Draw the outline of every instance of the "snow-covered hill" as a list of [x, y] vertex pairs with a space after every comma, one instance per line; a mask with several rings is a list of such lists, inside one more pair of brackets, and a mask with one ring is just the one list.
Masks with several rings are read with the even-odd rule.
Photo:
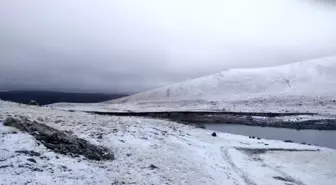
[[95, 111], [183, 111], [187, 110], [191, 111], [204, 110], [211, 111], [223, 110], [227, 111], [264, 112], [313, 112], [321, 114], [336, 115], [336, 56], [294, 63], [287, 65], [273, 67], [252, 69], [235, 69], [227, 70], [217, 74], [176, 84], [118, 99], [96, 104], [82, 104], [60, 103], [54, 104], [49, 106], [65, 109]]
[[227, 70], [217, 74], [196, 79], [149, 91], [116, 100], [110, 101], [112, 103], [119, 103], [143, 101], [156, 101], [179, 100], [239, 100], [249, 98], [261, 97], [273, 95], [274, 96], [313, 96], [336, 97], [336, 57], [332, 57], [310, 60], [276, 67], [249, 69], [235, 69]]

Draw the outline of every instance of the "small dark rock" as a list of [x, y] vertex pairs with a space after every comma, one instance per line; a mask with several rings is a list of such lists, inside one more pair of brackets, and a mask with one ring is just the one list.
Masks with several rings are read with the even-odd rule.
[[58, 167], [63, 171], [71, 171], [71, 169], [69, 169], [65, 166], [62, 165]]
[[125, 155], [129, 157], [132, 155], [129, 153], [127, 154]]
[[289, 143], [293, 143], [293, 141], [291, 140], [286, 140], [283, 142]]
[[113, 181], [111, 185], [116, 185], [125, 184], [125, 182], [121, 181], [123, 182], [115, 181], [114, 182]]
[[212, 135], [214, 137], [218, 136], [217, 135], [216, 132], [213, 132]]
[[102, 134], [100, 134], [96, 137], [99, 139], [103, 139], [103, 138]]
[[13, 167], [13, 165], [2, 165], [1, 167], [0, 165], [0, 169], [3, 168]]
[[261, 140], [261, 138], [259, 137], [257, 137], [257, 140]]
[[282, 177], [278, 176], [276, 176], [272, 178], [282, 181], [289, 182], [294, 182], [294, 180]]
[[40, 159], [44, 160], [46, 160], [44, 159], [49, 160], [49, 158], [45, 156], [41, 156]]
[[41, 156], [41, 154], [37, 152], [33, 151], [23, 150], [14, 151], [17, 153], [22, 154], [23, 154], [31, 156], [36, 156], [37, 157]]
[[27, 160], [34, 163], [37, 163], [35, 159], [31, 158], [28, 158]]
[[61, 123], [63, 121], [61, 120], [58, 120], [54, 121], [54, 123]]
[[32, 168], [32, 171], [43, 172], [43, 170], [38, 168]]
[[152, 170], [159, 168], [158, 167], [152, 164], [151, 164], [148, 168]]
[[33, 165], [27, 163], [25, 164], [21, 164], [17, 166], [20, 168], [29, 168]]

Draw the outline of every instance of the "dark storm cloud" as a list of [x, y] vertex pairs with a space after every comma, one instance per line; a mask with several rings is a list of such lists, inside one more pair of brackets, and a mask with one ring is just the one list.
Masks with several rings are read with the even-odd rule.
[[182, 0], [158, 1], [154, 0], [132, 1], [102, 1], [76, 0], [70, 1], [18, 0], [0, 1], [0, 90], [29, 89], [92, 92], [136, 92], [221, 71], [227, 68], [271, 66], [331, 55], [336, 55], [336, 12], [334, 6], [325, 6], [329, 3], [314, 3], [302, 0], [238, 0], [234, 1], [222, 0], [199, 1], [195, 0]]

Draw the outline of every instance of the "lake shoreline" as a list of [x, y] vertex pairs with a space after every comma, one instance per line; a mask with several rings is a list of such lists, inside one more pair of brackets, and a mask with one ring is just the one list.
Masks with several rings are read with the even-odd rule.
[[336, 130], [315, 130], [311, 129], [299, 130], [284, 128], [264, 127], [252, 126], [233, 124], [223, 124], [213, 123], [211, 124], [205, 124], [205, 129], [214, 131], [215, 133], [222, 132], [227, 133], [247, 136], [251, 139], [260, 140], [264, 139], [279, 140], [290, 143], [298, 143], [306, 145], [312, 145], [336, 149]]
[[[280, 113], [248, 112], [228, 112], [194, 111], [158, 112], [111, 112], [89, 111], [84, 112], [91, 113], [100, 115], [123, 116], [130, 116], [147, 117], [160, 119], [164, 119], [189, 125], [193, 125], [199, 127], [204, 128], [204, 124], [210, 123], [229, 124], [235, 124], [252, 126], [267, 127], [285, 128], [301, 130], [305, 129], [320, 130], [336, 130], [336, 119], [324, 118], [325, 117], [317, 118], [313, 116], [320, 116], [316, 113]], [[298, 116], [311, 116], [308, 118], [303, 119]], [[291, 117], [289, 118], [285, 119], [285, 117]]]
[[194, 124], [195, 126], [204, 128], [204, 124], [212, 123], [217, 124], [239, 125], [252, 126], [262, 127], [283, 128], [299, 130], [336, 130], [336, 119], [317, 119], [313, 120], [293, 121], [277, 120], [266, 118], [256, 118], [249, 116], [224, 116], [220, 118], [203, 118], [198, 117], [186, 120], [186, 119], [180, 120], [182, 119], [170, 119], [170, 120], [187, 124]]

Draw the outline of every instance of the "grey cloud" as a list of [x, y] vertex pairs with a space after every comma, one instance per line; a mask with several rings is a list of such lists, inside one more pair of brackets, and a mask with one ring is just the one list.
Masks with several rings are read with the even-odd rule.
[[336, 6], [327, 6], [302, 0], [238, 0], [234, 1], [220, 0], [200, 1], [202, 0], [164, 1], [149, 0], [139, 1], [92, 1], [86, 0], [58, 1], [30, 0], [26, 1], [12, 0], [10, 1], [0, 1], [0, 90], [28, 89], [95, 92], [135, 92], [218, 72], [227, 68], [254, 67], [272, 66], [336, 54], [336, 26], [333, 22], [336, 18]]

